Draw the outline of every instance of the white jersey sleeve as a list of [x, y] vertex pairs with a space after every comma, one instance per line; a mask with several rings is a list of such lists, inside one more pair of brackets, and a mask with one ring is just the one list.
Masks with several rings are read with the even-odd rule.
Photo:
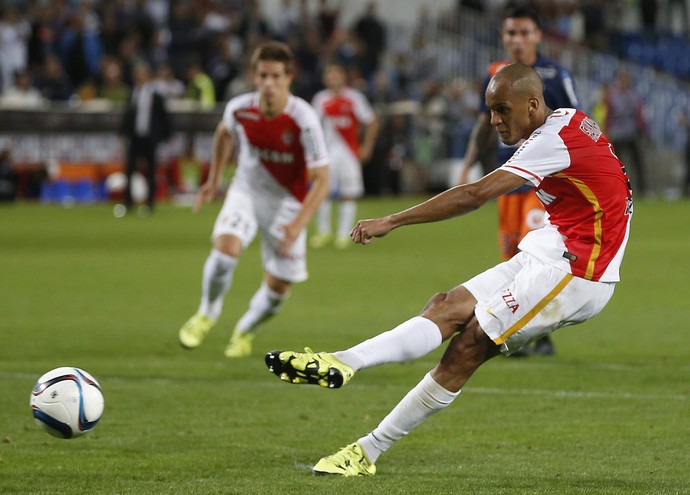
[[525, 142], [517, 149], [513, 156], [500, 168], [513, 173], [530, 181], [535, 187], [539, 187], [544, 177], [563, 171], [569, 167], [571, 158], [567, 147], [559, 133], [575, 114], [575, 109], [558, 109], [549, 117], [544, 125], [535, 130]]
[[326, 142], [320, 120], [315, 109], [311, 105], [301, 98], [294, 97], [289, 113], [301, 129], [300, 139], [304, 150], [305, 163], [308, 168], [314, 168], [328, 165], [329, 159]]
[[358, 121], [366, 125], [370, 124], [375, 118], [375, 113], [366, 96], [359, 91], [350, 88], [351, 96], [354, 106], [353, 110]]

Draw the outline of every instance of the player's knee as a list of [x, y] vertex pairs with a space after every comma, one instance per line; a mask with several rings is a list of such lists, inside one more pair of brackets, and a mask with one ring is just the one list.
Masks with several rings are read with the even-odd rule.
[[446, 299], [447, 293], [437, 293], [429, 299], [422, 311], [422, 315], [439, 304], [440, 303]]
[[221, 235], [214, 238], [213, 243], [214, 248], [219, 251], [229, 256], [238, 257], [242, 254], [243, 248], [241, 240], [238, 237], [230, 235]]
[[465, 293], [469, 294], [463, 287], [461, 292], [455, 289], [447, 293], [439, 293], [433, 296], [428, 302], [421, 314], [423, 316], [435, 322], [440, 327], [442, 332], [446, 338], [450, 336], [457, 331], [461, 330], [473, 315], [474, 305], [477, 303], [472, 299], [464, 297]]

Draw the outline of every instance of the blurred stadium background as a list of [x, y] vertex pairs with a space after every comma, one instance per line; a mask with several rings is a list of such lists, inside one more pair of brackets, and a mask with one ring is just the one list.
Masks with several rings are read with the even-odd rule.
[[[366, 92], [384, 118], [385, 129], [377, 158], [365, 169], [367, 193], [371, 196], [434, 191], [450, 185], [462, 158], [480, 97], [477, 90], [490, 61], [506, 58], [498, 36], [500, 13], [509, 2], [502, 0], [473, 1], [315, 0], [205, 0], [77, 1], [5, 0], [0, 8], [0, 115], [0, 194], [5, 200], [28, 199], [51, 203], [93, 203], [109, 198], [106, 177], [122, 169], [123, 146], [116, 133], [131, 86], [131, 66], [141, 58], [157, 67], [170, 66], [175, 82], [159, 78], [159, 83], [170, 91], [168, 105], [174, 116], [174, 136], [160, 151], [158, 198], [184, 198], [198, 186], [210, 155], [211, 133], [228, 98], [251, 88], [247, 79], [247, 56], [258, 42], [272, 38], [286, 40], [296, 52], [300, 66], [293, 91], [308, 100], [320, 87], [320, 69], [326, 59], [335, 57], [349, 64], [352, 83]], [[584, 109], [603, 121], [602, 91], [622, 69], [631, 73], [634, 87], [643, 96], [649, 134], [644, 138], [648, 180], [653, 195], [671, 199], [680, 198], [685, 171], [684, 149], [687, 131], [679, 124], [690, 107], [690, 52], [687, 1], [534, 0], [516, 3], [533, 4], [541, 13], [546, 37], [541, 50], [572, 70]], [[210, 79], [212, 88], [204, 87], [188, 69], [197, 65]], [[14, 88], [16, 72], [28, 73], [28, 88]]]
[[[176, 331], [197, 304], [200, 270], [219, 201], [195, 215], [173, 205], [186, 202], [204, 176], [213, 131], [228, 97], [248, 89], [245, 63], [252, 47], [266, 37], [289, 42], [301, 61], [293, 92], [308, 99], [319, 88], [320, 66], [332, 55], [349, 62], [354, 83], [368, 94], [386, 121], [378, 159], [365, 167], [368, 198], [360, 202], [361, 217], [375, 217], [407, 207], [448, 184], [462, 156], [479, 101], [478, 87], [489, 62], [505, 56], [497, 36], [502, 0], [377, 0], [374, 22], [360, 23], [370, 3], [365, 0], [208, 0], [1, 0], [0, 13], [0, 196], [9, 204], [0, 207], [0, 269], [0, 494], [211, 494], [322, 493], [524, 495], [687, 494], [688, 490], [690, 372], [687, 341], [688, 303], [686, 258], [690, 241], [687, 199], [680, 201], [687, 131], [678, 123], [690, 108], [690, 57], [686, 3], [670, 0], [539, 0], [546, 36], [542, 50], [572, 69], [584, 108], [602, 118], [601, 91], [624, 68], [644, 99], [650, 137], [645, 139], [648, 179], [656, 198], [639, 201], [619, 289], [604, 313], [589, 323], [557, 333], [558, 354], [549, 358], [497, 359], [475, 376], [457, 403], [388, 453], [374, 479], [348, 480], [311, 477], [310, 468], [318, 458], [372, 428], [438, 359], [441, 349], [415, 362], [378, 367], [339, 392], [287, 386], [267, 372], [260, 353], [277, 348], [339, 349], [371, 336], [417, 312], [432, 293], [445, 290], [497, 261], [495, 202], [461, 219], [396, 231], [386, 240], [364, 248], [315, 250], [309, 253], [310, 281], [297, 285], [284, 311], [257, 338], [254, 357], [229, 361], [221, 351], [259, 281], [260, 248], [256, 242], [242, 257], [222, 321], [204, 346], [190, 354], [179, 349]], [[121, 184], [123, 145], [116, 133], [131, 89], [130, 69], [137, 59], [170, 64], [178, 84], [168, 82], [175, 134], [160, 152], [160, 211], [145, 221], [113, 218], [110, 203]], [[106, 412], [98, 429], [78, 441], [52, 439], [33, 425], [28, 401], [32, 384], [45, 370], [72, 364], [91, 372], [105, 389]], [[211, 80], [213, 99], [209, 105], [186, 69], [196, 61]], [[32, 83], [22, 91], [12, 89], [14, 70], [26, 70]], [[361, 36], [384, 37], [373, 43], [376, 63], [363, 51]]]

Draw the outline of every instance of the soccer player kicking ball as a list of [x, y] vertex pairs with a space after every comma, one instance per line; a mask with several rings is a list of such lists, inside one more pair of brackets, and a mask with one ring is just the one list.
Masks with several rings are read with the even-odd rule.
[[328, 155], [320, 121], [314, 109], [305, 101], [292, 95], [289, 90], [295, 65], [294, 56], [287, 45], [277, 42], [268, 42], [258, 46], [251, 58], [257, 92], [241, 95], [229, 101], [215, 132], [209, 178], [200, 190], [195, 209], [214, 198], [226, 165], [239, 146], [238, 166], [213, 230], [213, 248], [204, 265], [202, 279], [202, 297], [198, 311], [179, 330], [179, 341], [184, 348], [192, 349], [200, 345], [221, 314], [224, 296], [230, 288], [234, 270], [242, 253], [260, 231], [262, 238], [261, 251], [265, 275], [263, 282], [250, 301], [248, 309], [238, 322], [225, 352], [227, 358], [250, 356], [255, 331], [258, 325], [279, 311], [292, 283], [306, 281], [306, 226], [329, 191]]
[[571, 108], [549, 109], [544, 102], [542, 81], [534, 69], [525, 65], [511, 64], [495, 73], [484, 94], [493, 125], [506, 145], [527, 140], [506, 164], [474, 183], [457, 186], [407, 210], [381, 218], [359, 221], [350, 234], [355, 243], [367, 244], [401, 226], [444, 220], [476, 210], [488, 201], [529, 182], [533, 184], [549, 215], [546, 225], [527, 234], [520, 244], [520, 252], [509, 260], [487, 270], [446, 293], [433, 295], [419, 316], [342, 352], [326, 353], [274, 351], [265, 355], [268, 368], [286, 382], [336, 388], [345, 385], [357, 371], [382, 364], [416, 359], [439, 347], [444, 340], [451, 339], [441, 361], [414, 387], [374, 430], [333, 455], [322, 458], [313, 468], [313, 473], [351, 476], [375, 474], [377, 458], [427, 418], [451, 404], [474, 372], [484, 363], [501, 353], [510, 354], [541, 336], [559, 328], [585, 321], [600, 313], [613, 294], [628, 237], [632, 212], [632, 193], [623, 166], [595, 122], [582, 112]]

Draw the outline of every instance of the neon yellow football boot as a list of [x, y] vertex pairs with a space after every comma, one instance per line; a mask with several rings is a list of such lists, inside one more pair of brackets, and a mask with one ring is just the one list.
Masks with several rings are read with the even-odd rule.
[[343, 236], [345, 237], [337, 237], [334, 242], [334, 246], [335, 248], [340, 250], [347, 249], [353, 245], [352, 239], [347, 236]]
[[332, 455], [325, 457], [318, 461], [311, 471], [315, 475], [338, 475], [347, 477], [352, 476], [373, 476], [376, 472], [376, 466], [369, 461], [359, 443], [356, 442], [345, 447], [336, 453]]
[[197, 312], [182, 326], [179, 332], [179, 340], [182, 347], [189, 349], [193, 349], [199, 346], [215, 324], [217, 322], [207, 317], [201, 313]]
[[318, 249], [326, 247], [333, 239], [333, 235], [328, 233], [316, 233], [310, 237], [309, 242], [309, 246], [313, 248]]
[[252, 344], [255, 334], [250, 332], [241, 333], [236, 328], [229, 342], [224, 351], [224, 355], [229, 358], [239, 358], [251, 356]]
[[272, 351], [266, 354], [265, 361], [269, 370], [278, 376], [281, 380], [295, 384], [315, 384], [327, 388], [339, 388], [346, 384], [355, 373], [354, 369], [337, 359], [333, 354], [324, 352], [316, 353], [306, 346], [304, 354], [291, 351]]

